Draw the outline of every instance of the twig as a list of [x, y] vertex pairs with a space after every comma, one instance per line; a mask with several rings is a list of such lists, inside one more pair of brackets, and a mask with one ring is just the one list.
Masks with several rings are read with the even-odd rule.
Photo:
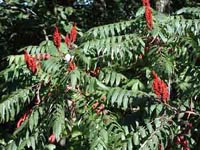
[[46, 41], [49, 41], [49, 39], [45, 29], [43, 29], [43, 31], [45, 38]]

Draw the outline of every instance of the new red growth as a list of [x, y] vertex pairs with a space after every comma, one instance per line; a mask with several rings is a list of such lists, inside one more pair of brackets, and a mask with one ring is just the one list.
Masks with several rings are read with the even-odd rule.
[[28, 118], [28, 116], [32, 111], [32, 109], [29, 109], [31, 110], [27, 110], [29, 111], [27, 112], [18, 120], [17, 124], [17, 128], [19, 128], [24, 121]]
[[161, 99], [165, 104], [169, 98], [168, 86], [167, 85], [164, 81], [159, 78], [157, 74], [153, 71], [152, 73], [154, 78], [154, 80], [152, 86], [153, 89], [155, 94], [156, 94], [159, 99]]

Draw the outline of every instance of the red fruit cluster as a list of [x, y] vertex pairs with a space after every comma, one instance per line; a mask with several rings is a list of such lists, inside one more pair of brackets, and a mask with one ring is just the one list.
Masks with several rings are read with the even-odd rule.
[[154, 91], [154, 92], [158, 97], [160, 99], [165, 103], [166, 103], [169, 97], [168, 87], [164, 81], [159, 78], [157, 74], [153, 71], [152, 73], [154, 78], [153, 85], [152, 83], [152, 87]]
[[149, 0], [142, 0], [143, 5], [145, 8], [145, 16], [147, 24], [149, 29], [152, 29], [153, 27], [152, 11], [151, 9]]
[[59, 31], [57, 26], [55, 26], [55, 28], [53, 36], [54, 45], [58, 48], [56, 49], [59, 49], [61, 44], [61, 35]]
[[[105, 105], [104, 104], [101, 104], [99, 103], [98, 99], [92, 106], [93, 110], [95, 110], [96, 113], [98, 114], [104, 111]], [[99, 104], [100, 104], [100, 105]]]
[[72, 45], [76, 40], [77, 36], [77, 29], [76, 24], [75, 22], [70, 32], [70, 34], [67, 34], [65, 38], [65, 42], [68, 48], [71, 49], [73, 48]]
[[30, 56], [28, 52], [25, 50], [24, 51], [24, 58], [27, 65], [28, 69], [32, 71], [33, 74], [35, 74], [37, 70], [37, 68], [36, 59], [34, 57]]
[[18, 121], [17, 124], [17, 128], [19, 128], [24, 121], [28, 118], [28, 116], [32, 111], [32, 109], [28, 110]]
[[38, 60], [47, 60], [52, 56], [48, 53], [39, 53], [41, 54], [36, 54], [35, 58]]
[[76, 68], [76, 64], [74, 62], [72, 58], [71, 58], [68, 65], [67, 71], [71, 72], [73, 70]]
[[51, 134], [48, 139], [49, 142], [53, 144], [54, 143], [56, 139], [54, 134]]

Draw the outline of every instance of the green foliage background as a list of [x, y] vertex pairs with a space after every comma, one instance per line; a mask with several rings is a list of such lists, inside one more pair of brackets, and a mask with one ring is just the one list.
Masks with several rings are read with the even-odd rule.
[[[135, 149], [146, 150], [150, 149], [155, 150], [161, 145], [164, 150], [169, 144], [172, 149], [181, 149], [180, 145], [175, 144], [176, 137], [183, 132], [185, 124], [192, 123], [192, 127], [187, 134], [183, 134], [188, 141], [190, 149], [199, 149], [199, 142], [200, 132], [199, 123], [200, 107], [199, 103], [200, 87], [199, 81], [200, 77], [200, 38], [200, 7], [198, 2], [177, 1], [172, 3], [171, 14], [163, 14], [153, 9], [154, 28], [150, 31], [147, 27], [144, 16], [144, 9], [139, 1], [103, 1], [95, 1], [90, 5], [73, 5], [75, 1], [14, 1], [8, 0], [0, 4], [0, 42], [2, 59], [0, 77], [1, 82], [0, 87], [1, 92], [0, 109], [0, 148], [8, 150], [23, 149], [67, 149], [74, 150], [79, 149], [104, 150], [131, 150]], [[61, 48], [62, 53], [73, 55], [77, 68], [71, 72], [67, 72], [68, 63], [64, 60], [64, 56], [60, 55], [53, 43], [52, 38], [54, 28], [57, 24], [63, 37], [70, 31], [73, 22], [77, 22], [78, 28], [78, 38], [74, 50], [69, 50], [62, 39]], [[153, 79], [151, 73], [152, 69], [156, 71], [160, 77], [168, 84], [170, 91], [170, 98], [167, 105], [158, 100], [151, 87]], [[51, 54], [51, 59], [42, 62], [41, 70], [40, 68], [35, 76], [27, 69], [22, 52], [25, 48], [31, 54], [47, 53]], [[31, 107], [32, 112], [19, 128], [15, 128], [17, 121]], [[91, 106], [97, 101], [105, 106], [104, 113], [97, 114]], [[87, 71], [93, 70], [100, 66], [100, 73], [96, 78]], [[48, 138], [53, 132], [57, 138], [54, 144], [49, 143]], [[39, 105], [33, 105], [36, 96], [40, 97], [41, 101]], [[143, 50], [148, 46], [148, 51]], [[143, 59], [139, 56], [143, 54]]]

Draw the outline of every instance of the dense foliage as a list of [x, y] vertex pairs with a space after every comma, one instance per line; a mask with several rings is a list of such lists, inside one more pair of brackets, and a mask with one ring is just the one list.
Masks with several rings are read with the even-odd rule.
[[[83, 12], [78, 12], [77, 6], [69, 7], [70, 3], [39, 1], [24, 3], [19, 6], [15, 3], [4, 3], [0, 8], [3, 12], [0, 33], [7, 35], [14, 34], [10, 38], [2, 36], [1, 40], [6, 42], [2, 43], [3, 50], [18, 48], [17, 52], [7, 52], [7, 66], [0, 73], [0, 78], [2, 82], [0, 86], [1, 93], [0, 108], [0, 149], [12, 150], [19, 149], [66, 149], [75, 150], [80, 149], [103, 150], [131, 150], [135, 149], [142, 150], [182, 149], [187, 150], [200, 148], [200, 129], [199, 125], [200, 109], [200, 37], [200, 6], [182, 8], [170, 15], [162, 13], [152, 9], [148, 0], [136, 2], [138, 10], [131, 12], [126, 8], [121, 18], [114, 17], [109, 21], [110, 16], [103, 15], [101, 19], [91, 24], [82, 24], [88, 22], [82, 18]], [[11, 26], [16, 23], [19, 28], [15, 36], [15, 29], [8, 26], [10, 20]], [[24, 39], [23, 43], [12, 42], [20, 38]], [[126, 4], [121, 2], [116, 3], [116, 8]], [[26, 28], [30, 28], [29, 35], [25, 34]], [[92, 9], [89, 4], [86, 9]], [[126, 18], [127, 14], [132, 17]], [[11, 32], [6, 34], [2, 31]], [[34, 33], [43, 33], [38, 35]]]

